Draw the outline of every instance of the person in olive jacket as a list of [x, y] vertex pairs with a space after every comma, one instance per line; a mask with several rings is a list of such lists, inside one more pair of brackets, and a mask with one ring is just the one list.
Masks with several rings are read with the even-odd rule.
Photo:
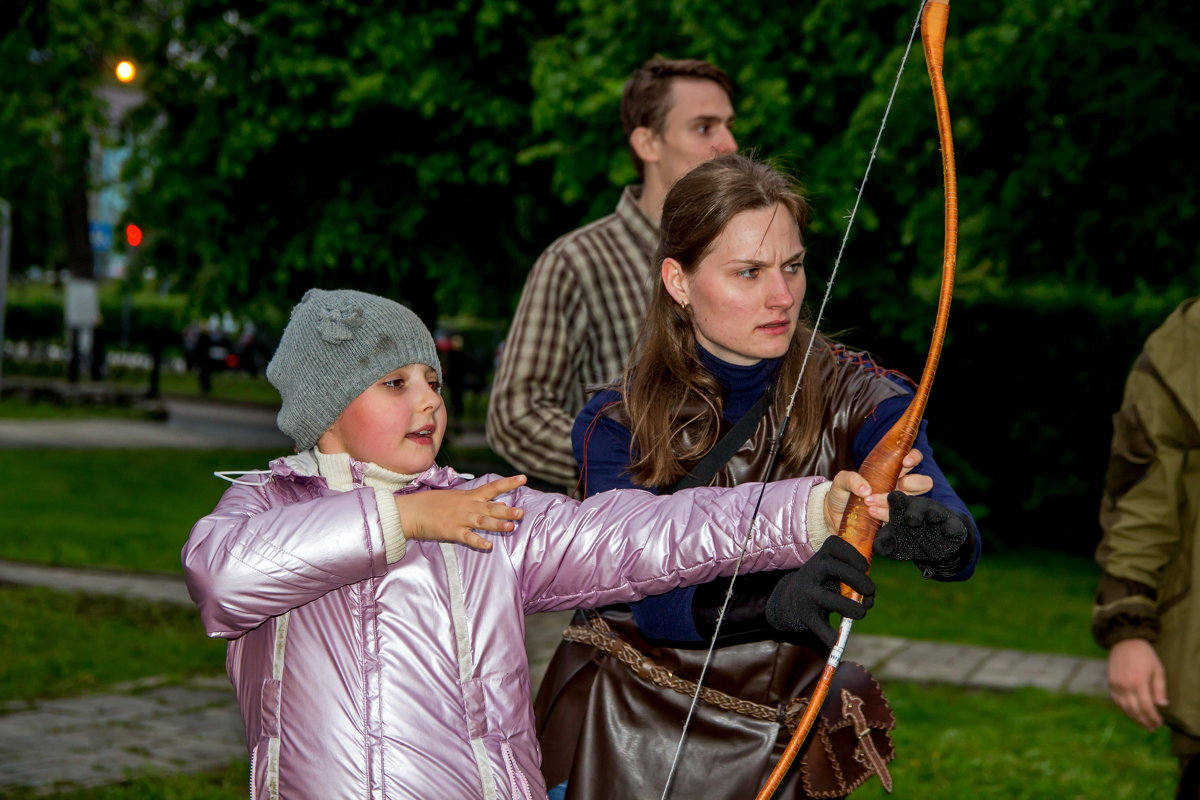
[[1100, 517], [1104, 534], [1095, 556], [1103, 570], [1093, 614], [1093, 633], [1100, 644], [1109, 649], [1108, 680], [1113, 699], [1130, 718], [1150, 731], [1168, 724], [1172, 733], [1172, 753], [1180, 759], [1181, 777], [1177, 798], [1200, 798], [1200, 623], [1200, 596], [1192, 588], [1200, 572], [1200, 553], [1195, 546], [1200, 524], [1200, 296], [1182, 303], [1148, 339], [1127, 380], [1122, 408], [1116, 415], [1107, 479]]

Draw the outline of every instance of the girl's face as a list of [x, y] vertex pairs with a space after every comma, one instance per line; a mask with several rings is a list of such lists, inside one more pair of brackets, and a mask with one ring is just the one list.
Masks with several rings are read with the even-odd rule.
[[446, 429], [446, 415], [436, 371], [426, 364], [410, 364], [386, 374], [369, 386], [348, 405], [329, 430], [317, 442], [322, 453], [348, 452], [355, 460], [372, 463], [397, 473], [412, 474], [423, 472], [433, 464]]
[[662, 265], [662, 280], [673, 299], [690, 307], [696, 340], [713, 355], [731, 364], [752, 365], [764, 359], [784, 356], [794, 334], [806, 286], [803, 267], [804, 249], [795, 220], [782, 204], [769, 208], [745, 211], [733, 217], [715, 241], [712, 249], [689, 276], [677, 261], [667, 258]]

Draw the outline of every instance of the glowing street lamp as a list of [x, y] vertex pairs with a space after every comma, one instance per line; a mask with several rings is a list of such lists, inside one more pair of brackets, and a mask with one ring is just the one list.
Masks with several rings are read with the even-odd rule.
[[123, 60], [118, 62], [115, 68], [115, 74], [118, 80], [124, 83], [129, 83], [135, 79], [137, 70], [133, 62], [128, 60]]

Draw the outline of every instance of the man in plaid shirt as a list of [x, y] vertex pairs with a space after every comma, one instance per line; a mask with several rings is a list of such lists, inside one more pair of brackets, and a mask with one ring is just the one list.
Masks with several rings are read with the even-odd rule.
[[652, 264], [663, 200], [676, 180], [699, 163], [737, 149], [733, 134], [732, 82], [721, 69], [700, 60], [667, 60], [656, 56], [634, 72], [623, 89], [621, 117], [631, 156], [644, 183], [626, 187], [614, 213], [564, 235], [546, 249], [529, 274], [497, 369], [488, 410], [487, 435], [490, 446], [516, 468], [555, 487], [573, 490], [578, 479], [571, 443], [571, 426], [586, 400], [584, 387], [617, 380], [633, 346], [658, 269]]

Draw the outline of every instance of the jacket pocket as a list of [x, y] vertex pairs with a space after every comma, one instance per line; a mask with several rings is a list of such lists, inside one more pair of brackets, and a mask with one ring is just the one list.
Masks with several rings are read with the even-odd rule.
[[259, 733], [260, 739], [278, 737], [280, 732], [281, 681], [273, 679], [267, 679], [263, 681], [261, 697], [261, 729]]

